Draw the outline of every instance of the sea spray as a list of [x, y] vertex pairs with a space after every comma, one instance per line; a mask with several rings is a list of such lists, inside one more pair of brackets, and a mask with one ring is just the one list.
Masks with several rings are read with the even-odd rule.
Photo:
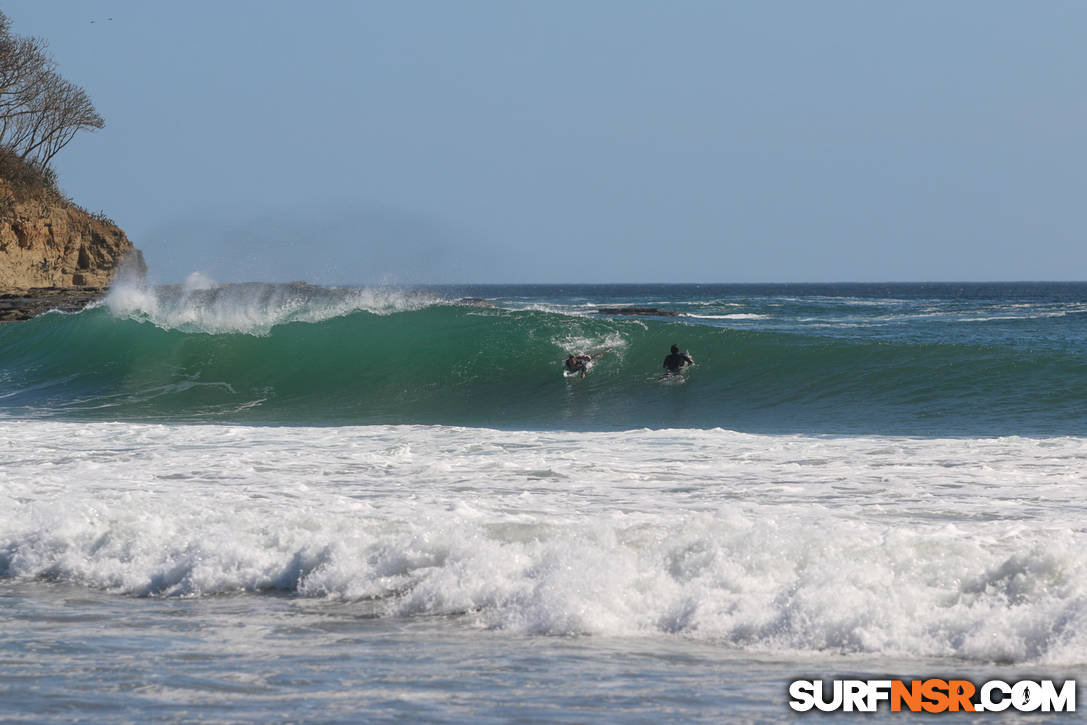
[[163, 329], [212, 334], [230, 334], [267, 335], [273, 327], [293, 322], [318, 322], [360, 311], [384, 314], [420, 308], [437, 301], [433, 294], [388, 287], [366, 288], [328, 288], [299, 282], [287, 284], [217, 284], [204, 273], [194, 272], [180, 285], [152, 287], [138, 283], [123, 283], [111, 289], [103, 303], [115, 317], [149, 322]]

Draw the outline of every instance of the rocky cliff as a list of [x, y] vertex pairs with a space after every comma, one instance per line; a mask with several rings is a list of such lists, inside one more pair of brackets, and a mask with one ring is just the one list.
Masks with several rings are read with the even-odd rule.
[[0, 177], [0, 292], [40, 288], [107, 287], [126, 258], [137, 272], [146, 271], [142, 255], [115, 224], [99, 215], [93, 215], [76, 206], [48, 187], [24, 188], [19, 181]]

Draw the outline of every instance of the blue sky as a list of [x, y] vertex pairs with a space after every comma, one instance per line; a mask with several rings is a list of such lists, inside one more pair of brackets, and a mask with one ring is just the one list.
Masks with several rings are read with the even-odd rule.
[[169, 283], [200, 269], [218, 280], [305, 280], [322, 283], [421, 282], [730, 282], [1087, 279], [1087, 92], [1087, 4], [1079, 2], [461, 2], [201, 2], [5, 0], [0, 5], [18, 33], [46, 38], [64, 76], [84, 86], [107, 122], [106, 129], [78, 137], [54, 161], [64, 190], [86, 207], [110, 214], [146, 253], [154, 279]]

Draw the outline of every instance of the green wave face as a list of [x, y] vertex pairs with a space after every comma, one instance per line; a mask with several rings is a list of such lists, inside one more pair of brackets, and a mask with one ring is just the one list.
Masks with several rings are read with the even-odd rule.
[[[183, 306], [92, 309], [76, 315], [50, 314], [28, 322], [0, 327], [0, 414], [19, 417], [317, 425], [388, 423], [588, 430], [675, 427], [719, 427], [750, 432], [869, 433], [921, 435], [1087, 434], [1087, 362], [1070, 353], [981, 346], [878, 341], [701, 326], [684, 321], [591, 317], [536, 310], [514, 311], [419, 300], [361, 309], [333, 300], [318, 311], [311, 302], [260, 299], [261, 315], [187, 316]], [[672, 343], [690, 351], [697, 364], [682, 379], [660, 381], [662, 360]], [[568, 352], [604, 352], [585, 378], [562, 376], [562, 361]]]

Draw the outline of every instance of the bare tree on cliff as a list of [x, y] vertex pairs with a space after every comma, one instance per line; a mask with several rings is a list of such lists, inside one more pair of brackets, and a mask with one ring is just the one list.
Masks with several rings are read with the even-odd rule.
[[54, 156], [69, 143], [80, 130], [104, 128], [104, 122], [83, 89], [60, 76], [43, 40], [15, 35], [10, 31], [10, 20], [0, 11], [0, 148], [42, 169], [46, 169]]

